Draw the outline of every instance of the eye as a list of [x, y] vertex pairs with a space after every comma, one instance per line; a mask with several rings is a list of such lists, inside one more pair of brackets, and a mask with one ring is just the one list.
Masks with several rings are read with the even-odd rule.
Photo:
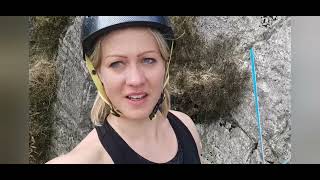
[[143, 61], [144, 64], [152, 64], [156, 62], [156, 60], [152, 58], [144, 58]]
[[110, 64], [111, 69], [112, 68], [117, 68], [121, 67], [124, 63], [121, 61], [117, 61]]

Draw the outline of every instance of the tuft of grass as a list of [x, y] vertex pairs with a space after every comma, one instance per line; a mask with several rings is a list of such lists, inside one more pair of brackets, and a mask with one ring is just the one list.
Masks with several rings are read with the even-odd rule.
[[50, 142], [51, 128], [51, 124], [50, 109], [52, 101], [55, 99], [56, 92], [57, 77], [55, 71], [55, 65], [47, 60], [47, 57], [39, 56], [32, 67], [29, 71], [29, 90], [30, 94], [29, 96], [30, 100], [29, 115], [30, 120], [29, 129], [29, 159], [30, 163], [44, 163], [47, 157], [46, 152], [49, 146]]
[[221, 34], [217, 37], [215, 41], [210, 43], [209, 45], [205, 43], [204, 37], [199, 36], [195, 24], [197, 17], [192, 16], [184, 17], [175, 16], [170, 18], [177, 36], [184, 34], [182, 37], [176, 40], [176, 45], [172, 58], [170, 70], [170, 78], [172, 101], [172, 108], [187, 113], [196, 123], [204, 123], [218, 118], [227, 114], [234, 108], [238, 106], [242, 98], [242, 94], [246, 89], [249, 78], [249, 73], [241, 71], [238, 67], [243, 55], [235, 53], [235, 49], [239, 44], [237, 37], [228, 38]]
[[30, 59], [29, 64], [29, 120], [29, 162], [33, 164], [44, 163], [48, 161], [48, 148], [50, 144], [52, 120], [51, 112], [52, 104], [56, 97], [57, 76], [56, 72], [56, 68], [54, 60], [56, 56], [59, 44], [59, 40], [65, 33], [69, 24], [71, 23], [74, 18], [73, 16], [31, 16], [29, 19], [29, 41], [30, 45], [29, 52]]
[[30, 42], [29, 40], [30, 46], [30, 56], [41, 54], [45, 54], [47, 55], [49, 59], [53, 58], [57, 51], [59, 43], [59, 39], [63, 36], [67, 26], [71, 23], [74, 18], [74, 16], [33, 16], [29, 17], [29, 32]]

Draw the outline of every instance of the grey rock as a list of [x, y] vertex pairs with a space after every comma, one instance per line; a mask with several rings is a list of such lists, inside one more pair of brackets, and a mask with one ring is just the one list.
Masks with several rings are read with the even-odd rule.
[[49, 147], [50, 155], [52, 158], [68, 152], [76, 146], [88, 133], [93, 128], [90, 119], [90, 110], [94, 100], [95, 94], [95, 88], [86, 70], [82, 56], [80, 40], [80, 35], [81, 17], [77, 17], [72, 25], [68, 29], [64, 37], [60, 41], [59, 49], [56, 60], [58, 79], [59, 79], [57, 89], [57, 99], [53, 106], [53, 117], [54, 115], [53, 130], [51, 141], [52, 147]]
[[[257, 85], [258, 87], [259, 101], [264, 143], [264, 151], [267, 161], [273, 163], [282, 163], [291, 159], [291, 143], [290, 143], [291, 129], [290, 121], [291, 115], [290, 97], [291, 69], [291, 30], [290, 17], [279, 17], [273, 26], [265, 27], [260, 25], [261, 17], [206, 17], [202, 18], [198, 18], [198, 29], [201, 34], [206, 37], [206, 41], [209, 45], [211, 41], [215, 41], [216, 36], [222, 33], [229, 37], [237, 36], [241, 40], [237, 49], [238, 53], [244, 52], [250, 48], [250, 46], [254, 48], [256, 60]], [[213, 158], [212, 163], [257, 163], [261, 162], [260, 156], [256, 154], [260, 151], [260, 147], [254, 150], [250, 155], [252, 143], [258, 143], [258, 134], [254, 99], [251, 80], [250, 82], [250, 89], [244, 93], [244, 97], [240, 105], [230, 112], [232, 121], [236, 122], [242, 132], [239, 136], [230, 135], [233, 133], [221, 129], [228, 129], [229, 126], [219, 127], [215, 121], [213, 126], [198, 126], [201, 132], [206, 132], [201, 134], [204, 145], [204, 153], [209, 155], [211, 151], [217, 158]], [[238, 67], [244, 71], [251, 71], [251, 66], [248, 51], [247, 51]], [[239, 151], [244, 151], [250, 154], [246, 159], [239, 158], [242, 152]], [[249, 148], [245, 149], [239, 148], [239, 145]], [[229, 118], [221, 117], [226, 121], [230, 121]], [[244, 144], [238, 142], [241, 138]], [[215, 137], [214, 134], [220, 134]], [[212, 147], [213, 143], [216, 146]], [[211, 142], [216, 141], [217, 143]]]

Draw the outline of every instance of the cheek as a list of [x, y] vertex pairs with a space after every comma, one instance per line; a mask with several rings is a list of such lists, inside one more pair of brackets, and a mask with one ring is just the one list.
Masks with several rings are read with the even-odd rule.
[[153, 71], [149, 72], [150, 82], [155, 86], [163, 86], [165, 74], [165, 68], [163, 67], [155, 69]]
[[109, 93], [119, 92], [119, 89], [121, 85], [121, 77], [119, 76], [112, 75], [112, 73], [107, 71], [102, 70], [101, 72], [100, 70], [100, 78], [106, 91], [109, 96], [111, 94]]
[[165, 78], [165, 74], [166, 72], [165, 67], [165, 63], [163, 63], [163, 65], [161, 69], [160, 70], [159, 75], [160, 73], [159, 78], [163, 80], [160, 82], [164, 82]]

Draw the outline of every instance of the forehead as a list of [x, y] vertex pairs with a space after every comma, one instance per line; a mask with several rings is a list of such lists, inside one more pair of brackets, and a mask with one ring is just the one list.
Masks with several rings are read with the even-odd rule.
[[114, 53], [137, 53], [145, 51], [151, 51], [149, 50], [159, 51], [159, 48], [156, 40], [150, 29], [145, 27], [131, 27], [123, 29], [115, 30], [111, 32], [102, 38], [101, 45], [103, 54]]

